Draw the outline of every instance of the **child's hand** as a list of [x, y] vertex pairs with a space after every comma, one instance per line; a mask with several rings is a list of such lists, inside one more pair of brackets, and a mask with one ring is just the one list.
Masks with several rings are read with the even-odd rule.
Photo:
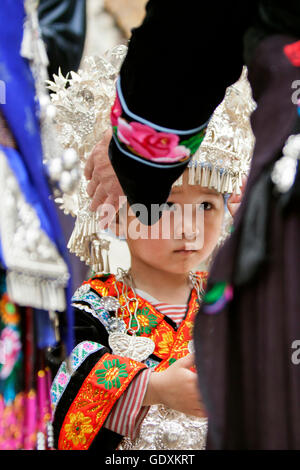
[[186, 414], [198, 417], [206, 417], [207, 415], [198, 390], [197, 375], [189, 369], [194, 365], [194, 355], [190, 354], [187, 356], [178, 360], [165, 371], [157, 373], [155, 372], [151, 374], [147, 390], [144, 398], [143, 405], [163, 404], [170, 408]]

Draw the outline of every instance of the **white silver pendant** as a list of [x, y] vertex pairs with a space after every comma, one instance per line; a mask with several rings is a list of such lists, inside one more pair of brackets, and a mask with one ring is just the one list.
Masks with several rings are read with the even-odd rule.
[[155, 343], [149, 338], [137, 336], [119, 332], [115, 332], [110, 334], [108, 340], [110, 348], [111, 347], [113, 354], [121, 356], [130, 358], [139, 362], [146, 360], [154, 351], [155, 347]]

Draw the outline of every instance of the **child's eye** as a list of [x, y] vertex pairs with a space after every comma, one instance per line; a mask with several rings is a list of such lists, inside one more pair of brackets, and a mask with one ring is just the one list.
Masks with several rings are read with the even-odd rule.
[[212, 209], [213, 207], [214, 206], [210, 203], [208, 202], [204, 202], [200, 204], [199, 209], [202, 210], [203, 210], [203, 209], [207, 211]]

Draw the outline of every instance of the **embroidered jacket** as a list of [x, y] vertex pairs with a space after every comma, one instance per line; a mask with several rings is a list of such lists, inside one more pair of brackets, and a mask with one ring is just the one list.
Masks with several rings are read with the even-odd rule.
[[[138, 378], [144, 370], [163, 371], [173, 363], [189, 353], [188, 345], [191, 340], [195, 314], [200, 306], [195, 288], [191, 291], [186, 314], [179, 327], [168, 317], [160, 312], [150, 303], [136, 294], [138, 302], [137, 316], [140, 326], [137, 336], [149, 337], [155, 342], [154, 353], [143, 362], [139, 362], [113, 354], [108, 343], [108, 336], [115, 326], [115, 311], [109, 311], [115, 300], [119, 300], [118, 318], [123, 317], [123, 321], [128, 329], [130, 316], [122, 290], [123, 284], [117, 281], [114, 275], [108, 274], [94, 277], [84, 283], [75, 293], [72, 300], [75, 311], [75, 334], [77, 344], [73, 351], [68, 364], [63, 361], [54, 379], [51, 390], [51, 397], [54, 414], [54, 435], [56, 448], [78, 450], [90, 449], [99, 444], [111, 449], [116, 448], [121, 441], [123, 436], [107, 429], [104, 425], [117, 401], [124, 395], [134, 380]], [[207, 272], [199, 273], [206, 284]], [[133, 291], [129, 288], [127, 294], [130, 299], [134, 297]], [[136, 329], [137, 323], [133, 320], [131, 326]], [[130, 302], [130, 308], [135, 308], [134, 302]], [[139, 422], [144, 418], [141, 414]]]

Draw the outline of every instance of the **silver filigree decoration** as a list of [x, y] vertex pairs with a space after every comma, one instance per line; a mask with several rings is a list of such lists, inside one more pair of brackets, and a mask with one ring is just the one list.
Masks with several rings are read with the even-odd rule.
[[120, 307], [120, 303], [119, 302], [115, 297], [108, 296], [106, 297], [102, 297], [99, 303], [100, 308], [109, 312], [112, 311], [117, 312]]
[[271, 178], [277, 190], [281, 193], [285, 193], [289, 191], [292, 187], [294, 183], [297, 169], [298, 161], [300, 158], [300, 134], [296, 135], [291, 135], [286, 142], [283, 151], [283, 155], [275, 164], [271, 176]]
[[[240, 79], [234, 84], [227, 88], [224, 99], [220, 105], [216, 108], [209, 122], [204, 139], [198, 150], [189, 163], [189, 184], [198, 185], [215, 189], [219, 192], [224, 193], [233, 193], [240, 194], [240, 188], [242, 185], [242, 176], [248, 174], [253, 153], [255, 141], [250, 122], [251, 113], [256, 109], [256, 104], [253, 99], [251, 87], [247, 77], [247, 67], [244, 65]], [[175, 186], [182, 184], [182, 176], [175, 182]]]
[[149, 338], [134, 335], [131, 335], [117, 331], [115, 331], [109, 335], [108, 341], [111, 348], [114, 354], [123, 357], [127, 357], [137, 361], [141, 362], [145, 360], [154, 352], [155, 346], [154, 341]]
[[207, 419], [190, 416], [184, 414], [168, 408], [163, 405], [152, 405], [143, 421], [136, 439], [132, 440], [126, 436], [122, 441], [117, 450], [204, 450], [206, 446], [207, 430]]
[[107, 322], [107, 328], [109, 333], [117, 333], [115, 332], [122, 333], [126, 333], [126, 325], [124, 321], [119, 318], [111, 317], [113, 318], [108, 319]]
[[1, 201], [0, 222], [0, 235], [3, 253], [7, 269], [7, 282], [8, 292], [12, 300], [21, 305], [27, 305], [45, 310], [64, 311], [66, 306], [64, 290], [69, 278], [68, 268], [58, 252], [56, 247], [41, 228], [39, 218], [33, 207], [26, 202], [18, 183], [8, 164], [4, 153], [0, 152], [0, 197]]
[[79, 155], [82, 175], [75, 192], [72, 196], [65, 195], [57, 201], [64, 212], [76, 217], [75, 226], [68, 244], [69, 250], [90, 266], [94, 272], [109, 271], [108, 253], [109, 247], [109, 241], [104, 237], [99, 239], [97, 235], [99, 231], [99, 215], [89, 210], [91, 200], [87, 194], [86, 189], [88, 183], [83, 175], [83, 169], [87, 159], [96, 144], [102, 139], [104, 134], [110, 125], [110, 111], [115, 98], [115, 85], [121, 65], [127, 51], [127, 47], [120, 45], [106, 53], [104, 57], [86, 57], [82, 68], [77, 73], [71, 72], [69, 76], [63, 77], [61, 73], [54, 75], [54, 81], [48, 83], [48, 88], [52, 91], [51, 100], [56, 112], [55, 116], [56, 126], [60, 144], [65, 149], [72, 149]]

